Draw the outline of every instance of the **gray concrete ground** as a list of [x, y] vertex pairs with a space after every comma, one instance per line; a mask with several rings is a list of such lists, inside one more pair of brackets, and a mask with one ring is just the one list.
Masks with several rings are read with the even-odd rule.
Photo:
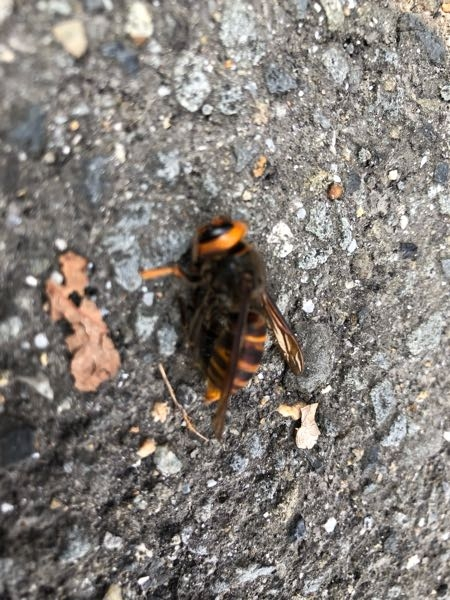
[[[6, 599], [258, 598], [413, 599], [448, 597], [448, 486], [446, 474], [448, 443], [448, 282], [450, 275], [449, 227], [449, 5], [435, 0], [402, 1], [214, 0], [146, 2], [139, 9], [122, 0], [0, 0], [0, 469], [0, 597]], [[272, 340], [253, 384], [232, 399], [224, 440], [205, 444], [187, 431], [163, 384], [157, 366], [162, 361], [178, 396], [201, 431], [211, 437], [211, 409], [203, 404], [204, 383], [185, 344], [177, 299], [187, 292], [177, 280], [142, 287], [137, 270], [180, 257], [198, 224], [223, 212], [245, 220], [268, 265], [270, 288], [305, 348], [306, 372], [299, 378], [288, 372]], [[123, 362], [119, 375], [92, 394], [76, 392], [70, 375], [63, 326], [51, 322], [44, 310], [43, 286], [66, 245], [94, 262], [91, 283]], [[279, 403], [317, 402], [321, 436], [313, 450], [298, 450], [294, 442], [295, 424], [275, 411]], [[142, 459], [136, 453], [145, 439], [154, 439], [156, 452]], [[335, 180], [345, 188], [341, 199], [328, 199], [327, 186]], [[269, 161], [262, 175], [253, 168], [261, 155]]]

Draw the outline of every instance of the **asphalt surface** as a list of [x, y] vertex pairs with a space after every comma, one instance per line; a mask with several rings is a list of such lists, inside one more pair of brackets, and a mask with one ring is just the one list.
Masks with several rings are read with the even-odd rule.
[[[385, 2], [327, 0], [144, 2], [139, 8], [120, 0], [42, 0], [38, 2], [0, 0], [0, 598], [5, 599], [244, 599], [414, 599], [447, 597], [449, 484], [447, 479], [449, 368], [448, 322], [450, 262], [449, 237], [449, 7], [436, 0]], [[181, 281], [142, 284], [138, 270], [180, 258], [198, 225], [220, 213], [244, 220], [267, 265], [269, 288], [305, 349], [305, 373], [298, 378], [288, 371], [271, 337], [259, 371], [250, 386], [232, 398], [223, 442], [212, 440], [211, 409], [203, 403], [204, 380], [187, 345], [178, 302], [190, 294]], [[45, 282], [58, 268], [58, 255], [69, 248], [90, 260], [89, 293], [102, 312], [122, 361], [118, 375], [90, 394], [75, 390], [66, 345], [67, 325], [53, 322], [46, 311]], [[277, 412], [279, 404], [318, 403], [317, 420], [321, 435], [312, 450], [295, 447], [297, 423]], [[180, 402], [208, 443], [189, 432], [160, 375], [161, 362]], [[334, 181], [343, 194], [333, 200], [327, 190]]]

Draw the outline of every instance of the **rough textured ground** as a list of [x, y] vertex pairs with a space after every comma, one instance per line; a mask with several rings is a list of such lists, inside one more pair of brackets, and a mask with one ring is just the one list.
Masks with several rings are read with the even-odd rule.
[[[448, 445], [448, 342], [445, 337], [450, 269], [449, 232], [449, 19], [437, 0], [410, 2], [225, 0], [148, 2], [154, 32], [138, 49], [124, 32], [129, 6], [124, 0], [19, 0], [0, 3], [0, 401], [0, 598], [9, 599], [173, 598], [327, 598], [414, 599], [447, 597], [449, 487], [445, 477]], [[186, 430], [164, 387], [156, 364], [162, 362], [177, 393], [201, 431], [211, 436], [210, 409], [202, 404], [203, 382], [184, 343], [176, 296], [185, 293], [179, 281], [142, 287], [136, 271], [178, 257], [187, 246], [195, 226], [219, 212], [248, 220], [252, 238], [265, 256], [273, 292], [305, 348], [306, 374], [298, 379], [287, 371], [272, 342], [253, 384], [233, 399], [223, 443], [203, 443]], [[91, 395], [74, 391], [62, 327], [50, 321], [43, 309], [43, 285], [65, 243], [95, 263], [91, 282], [123, 361], [119, 376]], [[318, 421], [322, 434], [314, 450], [297, 450], [293, 437], [296, 425], [276, 412], [279, 403], [319, 402]], [[66, 18], [82, 20], [90, 47], [77, 61], [55, 39], [51, 28]], [[332, 180], [342, 181], [345, 191], [341, 200], [328, 200], [325, 190]], [[147, 437], [156, 440], [157, 452], [141, 460], [135, 452]], [[155, 420], [154, 402], [166, 402], [171, 411], [164, 422]], [[255, 178], [252, 167], [260, 154], [269, 160], [264, 176]]]

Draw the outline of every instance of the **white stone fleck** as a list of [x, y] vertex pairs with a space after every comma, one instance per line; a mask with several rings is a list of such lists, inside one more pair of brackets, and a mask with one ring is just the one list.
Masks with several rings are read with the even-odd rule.
[[303, 302], [302, 307], [303, 311], [308, 314], [311, 314], [314, 310], [314, 308], [315, 306], [313, 301], [309, 299], [307, 301], [306, 298]]
[[406, 215], [402, 215], [400, 218], [400, 228], [403, 230], [407, 228], [409, 220], [407, 216]]
[[59, 252], [63, 252], [67, 250], [68, 245], [66, 241], [62, 238], [56, 238], [54, 242], [55, 247]]
[[408, 570], [413, 568], [419, 564], [420, 563], [420, 559], [418, 555], [416, 554], [409, 558], [406, 564], [406, 567]]
[[124, 145], [120, 143], [116, 143], [114, 149], [114, 159], [120, 164], [124, 164], [126, 161], [126, 152], [125, 147]]
[[153, 35], [153, 19], [148, 5], [141, 1], [135, 1], [130, 5], [128, 15], [125, 31], [138, 46], [142, 44]]
[[38, 333], [34, 338], [34, 343], [35, 347], [42, 350], [47, 348], [49, 345], [49, 341], [45, 333]]
[[347, 252], [348, 254], [352, 254], [357, 248], [357, 243], [355, 239], [353, 238], [347, 248]]
[[143, 302], [146, 306], [152, 306], [154, 301], [154, 292], [148, 292], [148, 291], [144, 293], [142, 298]]
[[38, 279], [35, 277], [31, 275], [28, 275], [25, 279], [25, 283], [30, 287], [37, 287], [38, 283]]
[[147, 582], [148, 582], [150, 578], [149, 576], [145, 576], [138, 579], [137, 582], [140, 587], [144, 587]]
[[13, 511], [15, 506], [7, 502], [2, 502], [0, 509], [3, 514], [7, 514]]
[[393, 169], [388, 172], [388, 179], [391, 181], [397, 181], [399, 178], [399, 173], [397, 169]]
[[337, 524], [337, 520], [333, 517], [330, 517], [327, 521], [323, 526], [327, 533], [332, 533], [334, 530]]
[[450, 442], [450, 431], [444, 431], [443, 434], [444, 440], [448, 442]]

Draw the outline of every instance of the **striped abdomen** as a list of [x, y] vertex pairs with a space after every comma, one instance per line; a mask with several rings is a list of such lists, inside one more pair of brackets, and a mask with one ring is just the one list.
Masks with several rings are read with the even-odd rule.
[[[249, 311], [247, 321], [243, 335], [232, 386], [231, 394], [246, 386], [259, 367], [263, 353], [266, 336], [266, 322], [263, 316], [257, 312]], [[221, 333], [214, 344], [211, 357], [205, 369], [208, 382], [208, 388], [206, 396], [206, 401], [214, 401], [219, 398], [225, 385], [231, 359], [231, 350], [233, 342], [233, 332], [232, 328]]]

